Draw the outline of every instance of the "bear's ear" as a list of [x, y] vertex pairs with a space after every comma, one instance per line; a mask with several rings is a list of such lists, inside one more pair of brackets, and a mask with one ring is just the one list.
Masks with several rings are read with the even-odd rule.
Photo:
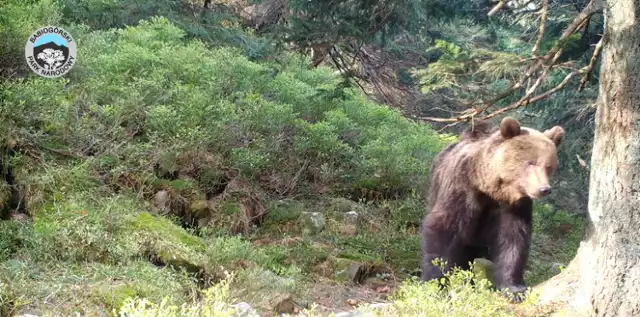
[[521, 134], [521, 128], [519, 123], [515, 118], [509, 117], [505, 117], [501, 122], [500, 127], [501, 135], [506, 139], [512, 138]]
[[560, 145], [564, 136], [565, 132], [563, 128], [559, 126], [555, 126], [545, 131], [544, 132], [545, 135], [554, 142], [555, 145], [558, 146]]

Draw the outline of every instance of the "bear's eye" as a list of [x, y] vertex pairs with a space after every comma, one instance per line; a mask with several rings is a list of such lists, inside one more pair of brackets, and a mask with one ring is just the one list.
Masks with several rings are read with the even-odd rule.
[[525, 161], [525, 165], [527, 166], [531, 166], [535, 164], [533, 163], [535, 162], [529, 160]]

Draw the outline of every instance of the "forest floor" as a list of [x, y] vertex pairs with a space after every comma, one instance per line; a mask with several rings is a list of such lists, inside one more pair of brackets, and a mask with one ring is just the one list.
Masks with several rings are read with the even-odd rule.
[[[299, 314], [313, 307], [308, 315], [323, 316], [339, 313], [352, 312], [350, 316], [360, 316], [356, 309], [362, 305], [408, 301], [420, 291], [425, 292], [424, 302], [442, 298], [432, 290], [404, 284], [413, 276], [419, 276], [419, 236], [414, 226], [415, 218], [406, 219], [408, 204], [380, 206], [365, 205], [340, 198], [324, 198], [311, 201], [276, 202], [271, 205], [267, 220], [248, 237], [219, 234], [214, 237], [204, 238], [163, 220], [144, 219], [146, 228], [152, 228], [165, 237], [148, 243], [155, 243], [156, 258], [146, 262], [139, 259], [124, 266], [105, 263], [83, 263], [58, 261], [46, 264], [30, 258], [34, 253], [17, 250], [12, 259], [2, 265], [6, 283], [4, 290], [4, 311], [41, 316], [71, 316], [79, 312], [82, 316], [106, 316], [132, 298], [145, 298], [157, 303], [169, 295], [169, 302], [177, 305], [202, 298], [199, 292], [214, 284], [223, 270], [234, 273], [229, 285], [229, 302], [245, 302], [261, 316], [272, 316], [276, 313]], [[562, 211], [553, 211], [549, 205], [538, 205], [535, 214], [535, 234], [532, 255], [526, 275], [527, 282], [532, 286], [557, 274], [572, 257], [582, 234], [578, 221]], [[469, 301], [486, 302], [503, 300], [495, 293], [480, 294], [463, 286], [457, 291]], [[29, 231], [35, 228], [27, 222], [14, 220], [2, 224], [12, 230]], [[519, 307], [505, 302], [490, 309], [502, 312], [513, 309], [516, 316]], [[96, 239], [95, 247], [108, 249], [117, 247]], [[485, 266], [474, 271], [480, 279], [487, 274]], [[181, 240], [186, 248], [167, 246]], [[548, 308], [536, 307], [546, 313]], [[200, 250], [201, 241], [207, 246]], [[196, 271], [207, 274], [189, 274]]]

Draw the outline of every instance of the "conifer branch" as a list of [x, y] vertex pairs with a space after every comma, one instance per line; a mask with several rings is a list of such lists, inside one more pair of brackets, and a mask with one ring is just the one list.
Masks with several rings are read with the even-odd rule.
[[[556, 93], [566, 87], [572, 78], [581, 74], [583, 79], [591, 73], [600, 54], [603, 44], [602, 38], [594, 48], [594, 52], [588, 65], [580, 69], [575, 70], [566, 75], [561, 83], [545, 92], [528, 99], [522, 99], [511, 105], [500, 109], [492, 113], [477, 119], [480, 120], [484, 120], [492, 118], [508, 111], [513, 110], [544, 99]], [[579, 90], [583, 89], [584, 84], [581, 78]]]
[[[547, 98], [565, 87], [572, 78], [578, 75], [582, 75], [585, 82], [586, 78], [593, 68], [598, 57], [602, 46], [602, 39], [598, 44], [588, 65], [580, 69], [570, 72], [559, 85], [545, 92], [538, 95], [533, 95], [555, 65], [557, 67], [558, 60], [562, 53], [564, 44], [573, 33], [577, 30], [594, 14], [603, 9], [600, 0], [591, 0], [587, 6], [579, 13], [564, 31], [558, 40], [555, 46], [542, 56], [535, 57], [531, 65], [519, 80], [489, 101], [480, 105], [473, 105], [461, 114], [455, 117], [446, 118], [426, 117], [413, 117], [420, 120], [444, 123], [452, 123], [446, 127], [452, 126], [460, 122], [468, 121], [478, 116], [486, 111], [499, 101], [507, 97], [516, 91], [524, 87], [524, 85], [533, 75], [539, 73], [542, 69], [542, 74], [538, 76], [533, 85], [525, 91], [525, 95], [516, 102], [481, 118], [482, 119], [488, 119], [511, 110], [523, 107], [534, 102]], [[540, 40], [544, 28], [541, 24]], [[548, 5], [548, 0], [544, 3]]]

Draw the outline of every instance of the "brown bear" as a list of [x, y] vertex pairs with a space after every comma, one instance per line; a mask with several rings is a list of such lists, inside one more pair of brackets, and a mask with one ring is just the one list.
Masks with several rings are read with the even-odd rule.
[[431, 210], [422, 221], [422, 281], [443, 278], [443, 272], [431, 262], [437, 257], [446, 261], [445, 272], [456, 266], [466, 269], [475, 258], [486, 257], [494, 262], [494, 286], [498, 289], [506, 289], [516, 294], [521, 294], [526, 291], [523, 275], [529, 252], [532, 229], [532, 210], [533, 200], [548, 195], [551, 191], [549, 180], [558, 167], [557, 148], [564, 137], [564, 129], [557, 125], [543, 132], [521, 126], [517, 120], [508, 117], [502, 120], [499, 128], [491, 128], [487, 122], [476, 122], [474, 127], [463, 132], [458, 142], [449, 145], [437, 155], [432, 165], [428, 203]]

